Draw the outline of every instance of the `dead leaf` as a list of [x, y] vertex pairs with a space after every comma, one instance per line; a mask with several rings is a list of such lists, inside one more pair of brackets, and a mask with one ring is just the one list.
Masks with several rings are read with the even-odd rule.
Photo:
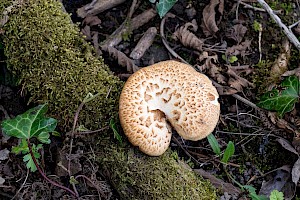
[[247, 32], [247, 28], [243, 25], [241, 24], [237, 24], [235, 25], [230, 29], [229, 30], [229, 31], [225, 33], [226, 37], [230, 38], [234, 40], [239, 44], [243, 39], [246, 32]]
[[292, 199], [294, 195], [294, 192], [296, 188], [294, 183], [290, 181], [290, 168], [289, 170], [285, 170], [282, 168], [279, 169], [274, 172], [276, 172], [274, 177], [271, 177], [269, 181], [264, 181], [259, 192], [260, 195], [264, 195], [269, 196], [273, 190], [277, 190], [283, 192], [284, 194], [285, 200], [288, 199]]
[[279, 118], [276, 112], [273, 112], [269, 111], [268, 114], [268, 116], [272, 122], [273, 123], [278, 127], [292, 133], [295, 133], [295, 135], [299, 135], [299, 131], [298, 130], [293, 127], [295, 126], [290, 125], [285, 119]]
[[300, 151], [300, 138], [296, 136], [296, 137], [293, 138], [292, 144], [298, 153], [299, 155]]
[[220, 13], [221, 14], [223, 13], [224, 5], [224, 1], [222, 0], [211, 0], [209, 4], [205, 7], [202, 14], [203, 16], [201, 25], [203, 32], [205, 35], [206, 36], [210, 36], [215, 34], [219, 29], [217, 26], [216, 19], [216, 14], [215, 9], [219, 4], [218, 10]]
[[215, 187], [219, 189], [224, 193], [226, 192], [231, 195], [238, 196], [241, 192], [241, 190], [230, 183], [227, 183], [222, 180], [217, 178], [211, 174], [201, 169], [194, 169], [195, 172], [205, 178], [210, 180], [210, 181]]
[[139, 68], [139, 67], [135, 65], [134, 61], [128, 57], [122, 52], [113, 47], [104, 45], [105, 46], [101, 46], [101, 47], [103, 51], [107, 51], [113, 58], [117, 59], [119, 65], [125, 67], [127, 67], [127, 71], [130, 72], [135, 72], [140, 69]]
[[87, 18], [86, 16], [82, 22], [83, 25], [94, 26], [101, 24], [101, 20], [96, 16], [87, 16]]
[[8, 159], [10, 151], [5, 148], [6, 149], [0, 150], [0, 162], [4, 160]]
[[178, 39], [184, 46], [193, 48], [199, 51], [202, 51], [202, 47], [204, 43], [201, 39], [200, 39], [193, 33], [189, 30], [190, 27], [193, 31], [197, 31], [198, 28], [196, 23], [194, 22], [188, 22], [179, 28], [173, 33], [172, 38], [177, 41]]
[[215, 79], [218, 83], [225, 84], [227, 80], [226, 79], [221, 73], [219, 67], [218, 67], [213, 63], [217, 63], [218, 62], [218, 58], [216, 54], [210, 55], [209, 56], [208, 52], [202, 52], [199, 57], [198, 59], [200, 62], [204, 62], [204, 64], [203, 65], [199, 65], [195, 66], [202, 72], [205, 72], [211, 77]]
[[238, 92], [236, 89], [226, 86], [216, 86], [217, 92], [218, 90], [219, 95], [230, 95], [234, 94]]
[[3, 185], [5, 181], [5, 179], [0, 176], [0, 185]]
[[240, 73], [246, 72], [244, 73], [249, 74], [251, 70], [252, 73], [252, 69], [249, 68], [249, 66], [245, 66], [244, 68], [229, 66], [227, 65], [228, 68], [226, 73], [229, 75], [228, 85], [233, 88], [234, 88], [239, 92], [243, 90], [243, 88], [251, 87], [254, 88], [254, 84], [250, 82], [246, 79], [240, 76], [242, 74]]
[[277, 142], [279, 142], [282, 147], [291, 152], [297, 155], [299, 155], [297, 151], [295, 149], [290, 143], [290, 142], [283, 138], [279, 138], [275, 140], [277, 140]]
[[85, 40], [90, 41], [92, 38], [91, 34], [91, 30], [90, 26], [86, 26], [82, 29], [81, 30], [82, 34], [85, 36]]
[[226, 51], [226, 55], [229, 56], [234, 56], [241, 55], [243, 58], [246, 54], [248, 50], [249, 51], [250, 50], [251, 40], [245, 40], [245, 41], [237, 45], [235, 45], [231, 47], [229, 47]]
[[298, 158], [298, 159], [295, 163], [292, 169], [291, 176], [292, 174], [292, 181], [297, 185], [298, 182], [300, 177], [300, 158]]

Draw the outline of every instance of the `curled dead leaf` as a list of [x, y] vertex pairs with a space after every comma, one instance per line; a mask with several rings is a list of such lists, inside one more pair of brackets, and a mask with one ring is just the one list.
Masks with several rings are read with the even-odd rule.
[[[221, 15], [223, 14], [224, 6], [224, 1], [222, 0], [211, 0], [209, 4], [204, 8], [203, 13], [203, 17], [201, 25], [203, 32], [205, 35], [206, 36], [210, 36], [215, 34], [219, 29], [217, 26], [215, 9], [218, 5], [218, 10]], [[221, 17], [220, 18], [221, 20]]]
[[196, 24], [192, 22], [193, 23], [189, 22], [179, 28], [173, 33], [172, 38], [175, 40], [179, 40], [184, 46], [193, 48], [199, 51], [202, 51], [202, 47], [204, 43], [201, 39], [200, 39], [193, 33], [189, 30], [190, 27], [193, 31], [197, 31], [198, 28]]
[[226, 51], [226, 55], [229, 56], [234, 56], [241, 55], [243, 58], [246, 54], [251, 48], [250, 49], [251, 41], [252, 40], [245, 40], [245, 41], [237, 45], [235, 45], [231, 47], [229, 47]]
[[206, 72], [209, 76], [213, 78], [219, 83], [224, 84], [226, 83], [226, 79], [221, 73], [219, 68], [215, 63], [219, 62], [218, 61], [218, 58], [216, 54], [210, 55], [209, 56], [208, 52], [202, 52], [199, 57], [198, 59], [199, 61], [204, 63], [205, 64], [195, 66], [202, 72]]
[[243, 90], [243, 88], [252, 87], [253, 89], [254, 85], [254, 84], [250, 82], [246, 79], [240, 76], [241, 73], [245, 73], [246, 75], [252, 72], [252, 68], [251, 70], [249, 66], [238, 67], [228, 66], [227, 66], [228, 68], [226, 73], [229, 75], [228, 85], [233, 88], [234, 88], [239, 92]]
[[234, 25], [231, 29], [230, 27], [229, 31], [225, 33], [227, 35], [225, 36], [234, 40], [239, 44], [243, 39], [246, 32], [247, 32], [247, 28], [243, 25], [241, 24], [238, 24]]
[[96, 16], [87, 16], [87, 18], [86, 16], [82, 22], [83, 25], [95, 26], [101, 24], [101, 20]]

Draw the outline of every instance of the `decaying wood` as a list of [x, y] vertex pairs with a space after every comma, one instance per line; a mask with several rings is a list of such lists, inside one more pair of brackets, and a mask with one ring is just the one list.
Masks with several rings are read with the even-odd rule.
[[120, 4], [125, 2], [125, 0], [93, 0], [92, 2], [82, 7], [77, 10], [77, 15], [82, 18], [84, 18], [87, 16], [97, 15], [98, 14], [104, 11], [114, 7]]
[[141, 58], [144, 54], [147, 49], [151, 46], [157, 33], [157, 29], [154, 27], [150, 27], [144, 34], [142, 38], [139, 41], [135, 47], [132, 51], [130, 55], [131, 58], [137, 60]]

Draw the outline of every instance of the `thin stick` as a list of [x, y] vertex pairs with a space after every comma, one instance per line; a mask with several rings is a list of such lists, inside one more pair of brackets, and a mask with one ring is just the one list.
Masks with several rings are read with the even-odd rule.
[[293, 33], [286, 25], [282, 23], [281, 19], [277, 16], [268, 4], [263, 0], [257, 0], [261, 5], [269, 14], [272, 18], [280, 27], [289, 39], [295, 46], [299, 51], [300, 49], [300, 43], [297, 38]]

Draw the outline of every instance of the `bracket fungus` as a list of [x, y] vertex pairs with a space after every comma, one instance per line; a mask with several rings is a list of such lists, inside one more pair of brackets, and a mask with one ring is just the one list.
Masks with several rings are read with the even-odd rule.
[[218, 101], [219, 96], [216, 89], [212, 84], [208, 77], [198, 72], [190, 66], [176, 61], [163, 61], [143, 68], [131, 75], [125, 84], [120, 97], [119, 114], [121, 124], [125, 134], [134, 146], [138, 146], [141, 151], [151, 156], [158, 156], [164, 153], [167, 149], [170, 143], [172, 132], [171, 125], [183, 139], [196, 141], [204, 138], [213, 131], [218, 121], [220, 112], [220, 105]]

